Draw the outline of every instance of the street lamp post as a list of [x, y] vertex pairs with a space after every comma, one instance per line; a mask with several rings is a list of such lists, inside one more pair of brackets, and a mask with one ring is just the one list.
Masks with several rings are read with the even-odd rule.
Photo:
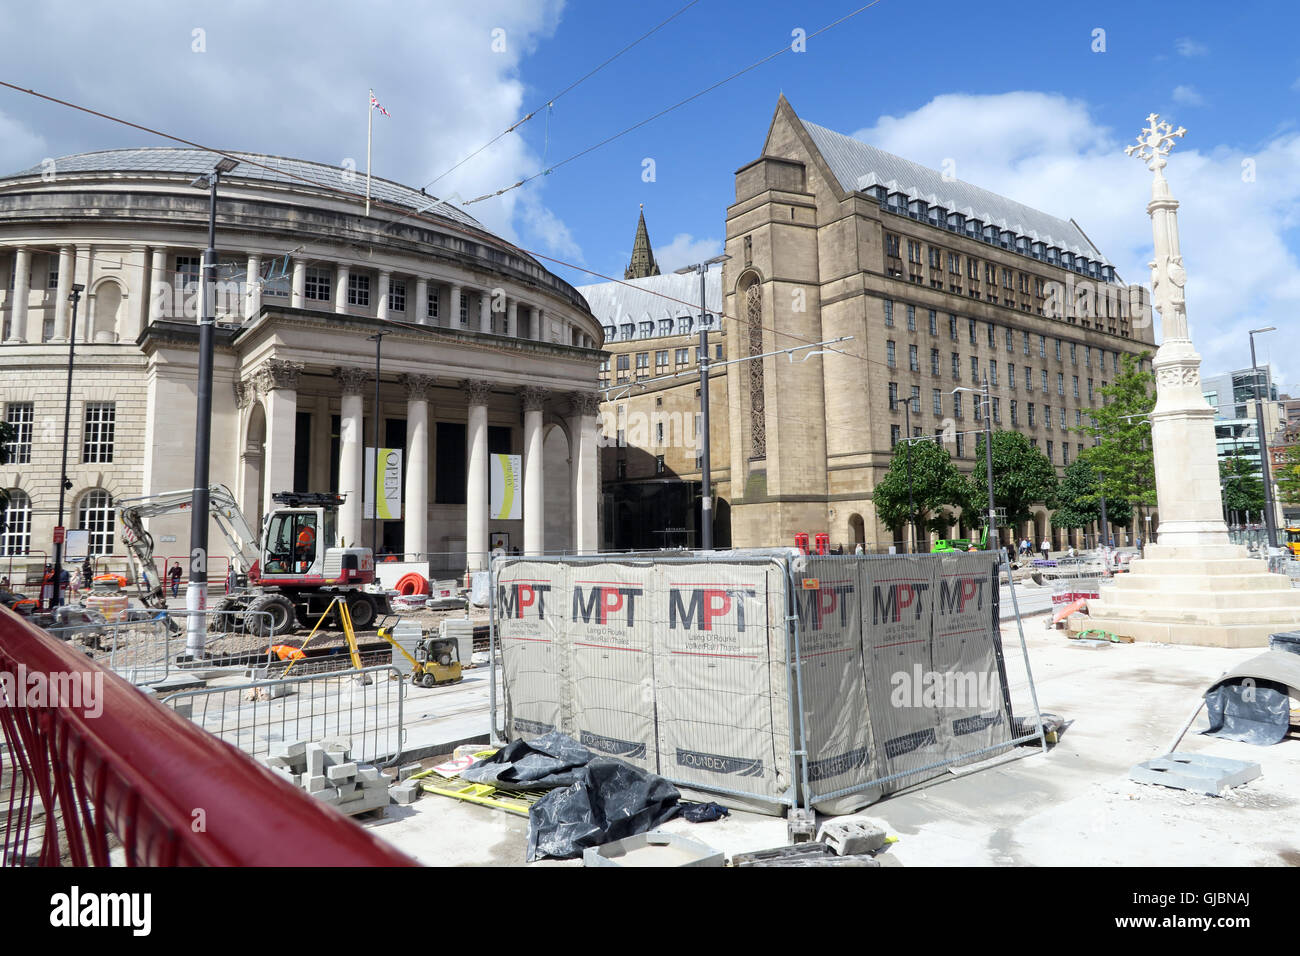
[[202, 612], [206, 609], [208, 574], [209, 488], [213, 366], [215, 323], [213, 295], [216, 272], [215, 226], [217, 189], [221, 174], [232, 170], [239, 164], [234, 160], [223, 156], [210, 172], [194, 180], [190, 185], [209, 190], [208, 242], [203, 265], [203, 301], [199, 327], [199, 344], [194, 476], [192, 493], [189, 572], [186, 597], [187, 615], [186, 654], [194, 659], [203, 657], [205, 628]]
[[1275, 331], [1276, 327], [1267, 327], [1249, 331], [1258, 437], [1265, 504], [1265, 518], [1269, 547], [1274, 550], [1278, 545], [1271, 476], [1271, 464], [1268, 453], [1268, 445], [1263, 412], [1263, 405], [1260, 393], [1259, 370], [1257, 365], [1254, 334]]
[[723, 253], [704, 262], [675, 270], [676, 274], [690, 274], [698, 271], [700, 278], [700, 357], [699, 361], [702, 441], [701, 450], [701, 531], [700, 536], [701, 550], [709, 551], [713, 549], [713, 513], [712, 504], [710, 450], [708, 322], [706, 295], [706, 274], [710, 265], [721, 263], [731, 257]]
[[[63, 443], [57, 525], [61, 530], [64, 526], [64, 516], [65, 494], [71, 484], [67, 476], [67, 463], [69, 439], [71, 395], [74, 362], [78, 306], [84, 285], [74, 284], [69, 295], [72, 305], [71, 328], [69, 339], [69, 348], [67, 382], [65, 398], [64, 438]], [[61, 604], [61, 579], [65, 529], [54, 543], [54, 584], [51, 608]]]
[[911, 400], [909, 397], [905, 404], [906, 449], [905, 454], [908, 491], [908, 517], [909, 531], [906, 546], [909, 554], [914, 552], [914, 542], [916, 531], [910, 453], [912, 442], [910, 419]]
[[988, 502], [987, 522], [988, 526], [986, 545], [991, 541], [993, 547], [1001, 551], [1000, 542], [997, 537], [997, 525], [994, 501], [994, 489], [991, 444], [992, 435], [991, 422], [991, 401], [989, 393], [989, 383], [987, 373], [985, 373], [981, 390], [959, 386], [952, 392], [969, 392], [982, 396], [985, 442], [986, 474]]
[[[379, 512], [377, 497], [380, 480], [379, 475], [380, 464], [379, 459], [381, 416], [380, 409], [380, 391], [381, 351], [382, 339], [388, 332], [382, 331], [367, 337], [376, 343], [376, 364], [373, 436], [374, 442], [373, 464], [370, 494], [372, 501], [372, 559], [377, 561], [379, 552], [378, 542]], [[364, 508], [365, 495], [363, 492], [362, 500]]]

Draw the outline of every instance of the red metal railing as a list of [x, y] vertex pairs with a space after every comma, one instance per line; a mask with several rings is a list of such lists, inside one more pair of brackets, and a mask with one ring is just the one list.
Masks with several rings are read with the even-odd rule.
[[[6, 609], [0, 608], [0, 727], [7, 750], [0, 753], [0, 808], [8, 811], [0, 827], [0, 860], [8, 865], [110, 865], [110, 832], [124, 851], [126, 865], [410, 866], [414, 862], [354, 823], [273, 774], [242, 753], [144, 695], [116, 675]], [[31, 675], [41, 675], [48, 687], [62, 686], [62, 699], [40, 699], [25, 691], [41, 681]]]

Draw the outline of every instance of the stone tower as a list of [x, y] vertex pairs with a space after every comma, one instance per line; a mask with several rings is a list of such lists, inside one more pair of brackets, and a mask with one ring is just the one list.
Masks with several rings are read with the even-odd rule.
[[631, 260], [625, 271], [624, 280], [656, 276], [660, 274], [649, 240], [642, 205], [636, 232]]

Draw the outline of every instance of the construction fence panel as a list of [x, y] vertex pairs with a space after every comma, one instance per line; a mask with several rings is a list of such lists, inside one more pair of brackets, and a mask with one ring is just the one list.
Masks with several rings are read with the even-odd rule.
[[526, 740], [557, 728], [598, 753], [614, 756], [658, 773], [676, 784], [772, 803], [793, 803], [796, 790], [792, 772], [786, 629], [786, 573], [769, 555], [741, 560], [678, 559], [633, 555], [499, 560], [494, 569], [494, 617], [504, 676], [505, 738]]
[[506, 735], [508, 739], [529, 739], [561, 728], [572, 733], [571, 703], [567, 685], [568, 668], [567, 649], [564, 644], [564, 600], [567, 594], [568, 567], [556, 562], [528, 560], [504, 563], [497, 580], [494, 606], [497, 618], [505, 692]]
[[655, 718], [654, 610], [648, 563], [576, 562], [569, 566], [571, 597], [567, 626], [568, 644], [570, 648], [575, 738], [589, 749], [622, 759], [657, 773], [660, 757]]
[[194, 723], [252, 756], [269, 754], [273, 744], [339, 738], [349, 739], [353, 758], [359, 763], [389, 765], [399, 761], [404, 741], [403, 711], [405, 684], [399, 671], [389, 664], [348, 671], [301, 675], [177, 692], [165, 698], [163, 703], [191, 719]]
[[[1038, 738], [1038, 731], [1020, 733], [1012, 703], [1012, 689], [1001, 639], [998, 602], [998, 554], [988, 552], [902, 556], [811, 557], [794, 564], [799, 610], [796, 621], [799, 659], [796, 675], [806, 716], [804, 802], [826, 812], [848, 812], [912, 784]], [[1036, 713], [1036, 707], [1027, 702], [1022, 711]]]
[[785, 632], [786, 578], [783, 567], [774, 563], [703, 561], [657, 562], [650, 582], [653, 589], [654, 689], [652, 705], [657, 712], [660, 775], [680, 785], [792, 804], [795, 789], [790, 770], [790, 715]]
[[184, 634], [178, 635], [162, 610], [145, 617], [108, 622], [95, 621], [72, 623], [45, 629], [54, 637], [79, 644], [89, 656], [129, 682], [138, 686], [145, 686], [157, 683], [168, 677], [175, 655], [184, 649]]

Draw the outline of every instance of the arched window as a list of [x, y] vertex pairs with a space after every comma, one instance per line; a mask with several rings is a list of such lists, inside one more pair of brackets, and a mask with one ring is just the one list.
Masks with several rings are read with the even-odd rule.
[[26, 554], [30, 547], [31, 519], [31, 499], [25, 492], [19, 489], [9, 489], [5, 492], [8, 497], [8, 504], [3, 513], [3, 532], [0, 536], [0, 554], [9, 555]]
[[80, 529], [89, 531], [88, 550], [89, 555], [111, 555], [113, 551], [115, 524], [115, 514], [111, 494], [101, 489], [94, 489], [84, 494], [80, 501], [78, 512]]

